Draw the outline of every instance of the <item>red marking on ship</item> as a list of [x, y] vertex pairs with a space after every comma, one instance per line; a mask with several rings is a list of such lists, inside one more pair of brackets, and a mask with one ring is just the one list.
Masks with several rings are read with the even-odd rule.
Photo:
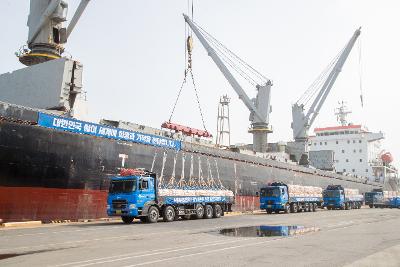
[[0, 186], [0, 218], [4, 221], [46, 220], [44, 221], [55, 220], [71, 220], [97, 218], [102, 218], [107, 217], [106, 211], [107, 199], [107, 191], [95, 190], [73, 189], [40, 188], [36, 187], [8, 187]]
[[211, 135], [208, 131], [204, 130], [197, 129], [186, 126], [181, 125], [174, 123], [168, 122], [164, 122], [161, 126], [161, 127], [179, 132], [181, 132], [185, 135], [192, 136], [190, 135], [195, 135], [201, 137], [212, 137], [212, 133]]
[[362, 126], [360, 125], [348, 125], [346, 126], [337, 126], [329, 127], [319, 128], [315, 128], [314, 132], [325, 131], [331, 131], [338, 130], [355, 129], [361, 129]]

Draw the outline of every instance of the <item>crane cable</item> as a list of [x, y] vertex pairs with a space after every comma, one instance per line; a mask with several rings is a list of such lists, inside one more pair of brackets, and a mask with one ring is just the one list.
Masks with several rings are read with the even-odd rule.
[[[205, 123], [203, 112], [201, 107], [200, 100], [197, 87], [195, 82], [193, 73], [192, 68], [192, 51], [193, 47], [192, 36], [192, 32], [187, 28], [187, 24], [185, 22], [185, 65], [184, 78], [180, 88], [172, 110], [169, 118], [169, 122], [171, 122], [173, 114], [174, 114], [176, 107], [177, 103], [179, 99], [184, 86], [186, 84], [187, 80], [188, 73], [190, 73], [190, 78], [191, 78], [196, 97], [196, 99], [202, 122], [204, 130], [208, 133]], [[192, 0], [191, 4], [192, 18], [193, 20], [193, 0]], [[189, 0], [188, 1], [188, 10], [189, 8]], [[186, 65], [187, 62], [187, 67]]]
[[270, 80], [256, 70], [238, 56], [205, 30], [199, 25], [193, 21], [192, 21], [196, 26], [199, 30], [205, 39], [211, 44], [214, 50], [222, 60], [241, 76], [251, 84], [254, 85], [265, 83]]
[[358, 41], [359, 55], [359, 77], [360, 95], [361, 106], [363, 109], [364, 105], [363, 96], [363, 91], [362, 76], [362, 50], [361, 37]]
[[328, 77], [334, 66], [337, 62], [340, 56], [343, 53], [344, 47], [333, 59], [314, 81], [309, 87], [296, 102], [296, 104], [299, 104], [305, 106], [313, 99], [314, 99], [315, 95], [320, 91], [323, 84], [326, 80]]
[[205, 130], [206, 131], [207, 131], [204, 118], [203, 113], [202, 111], [200, 102], [197, 88], [196, 87], [196, 86], [193, 73], [191, 68], [189, 69], [191, 76], [191, 78], [193, 83], [193, 87], [195, 91], [196, 97], [197, 102], [199, 110], [201, 117], [202, 123]]

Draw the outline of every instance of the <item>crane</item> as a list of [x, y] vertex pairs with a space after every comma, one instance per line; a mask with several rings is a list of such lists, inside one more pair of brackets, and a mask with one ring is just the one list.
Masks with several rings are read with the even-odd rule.
[[[292, 123], [291, 127], [293, 130], [293, 137], [296, 143], [302, 144], [303, 149], [302, 153], [306, 152], [308, 137], [308, 131], [318, 115], [319, 112], [331, 90], [347, 59], [355, 43], [361, 32], [361, 27], [356, 30], [351, 38], [343, 49], [335, 58], [327, 68], [293, 106], [292, 104]], [[306, 112], [305, 107], [313, 98], [314, 98], [310, 107]]]
[[[245, 105], [250, 112], [249, 121], [251, 122], [251, 126], [248, 132], [253, 134], [253, 150], [256, 152], [267, 152], [267, 135], [272, 132], [272, 130], [269, 124], [269, 114], [271, 109], [270, 104], [272, 81], [266, 78], [242, 60], [189, 18], [187, 15], [183, 14], [185, 21], [189, 26], [214, 62]], [[257, 92], [256, 97], [252, 99], [247, 95], [242, 87], [232, 73], [228, 66], [243, 77], [256, 88]], [[234, 63], [238, 61], [238, 65]]]
[[27, 44], [29, 49], [25, 48], [15, 55], [17, 55], [21, 63], [27, 66], [35, 65], [41, 63], [54, 59], [60, 58], [64, 50], [62, 45], [66, 43], [68, 38], [73, 30], [90, 1], [91, 0], [81, 0], [81, 1], [72, 18], [67, 28], [62, 25], [67, 20], [68, 4], [65, 0], [30, 0], [30, 12], [27, 24], [29, 29]]

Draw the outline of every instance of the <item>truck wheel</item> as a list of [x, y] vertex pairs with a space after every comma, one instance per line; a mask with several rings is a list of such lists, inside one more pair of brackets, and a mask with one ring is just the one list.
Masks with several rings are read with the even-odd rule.
[[200, 219], [203, 218], [204, 214], [204, 209], [203, 205], [199, 204], [196, 207], [196, 213], [195, 215], [196, 219]]
[[270, 209], [268, 209], [266, 210], [267, 214], [272, 214], [273, 211]]
[[297, 212], [300, 213], [304, 211], [303, 208], [305, 207], [301, 207], [299, 204], [297, 207]]
[[373, 208], [373, 205], [371, 204], [368, 206], [371, 208]]
[[213, 216], [213, 209], [211, 205], [206, 205], [205, 207], [204, 214], [204, 218], [207, 219], [211, 219]]
[[159, 216], [159, 212], [157, 208], [153, 206], [151, 206], [148, 211], [147, 220], [150, 223], [156, 223], [158, 220]]
[[174, 221], [178, 221], [180, 217], [179, 214], [178, 210], [176, 209], [174, 209], [175, 214], [174, 219]]
[[173, 207], [172, 206], [168, 206], [164, 208], [163, 213], [163, 221], [166, 222], [170, 222], [174, 221], [175, 215], [175, 211]]
[[291, 211], [292, 213], [296, 213], [298, 211], [297, 204], [293, 203], [291, 206]]
[[312, 212], [312, 205], [314, 204], [310, 203], [309, 203], [307, 208], [307, 212]]
[[216, 218], [220, 218], [222, 214], [222, 209], [220, 205], [215, 205], [213, 211], [213, 217]]
[[312, 206], [312, 212], [315, 212], [317, 208], [317, 204], [315, 203], [313, 203]]
[[122, 221], [126, 224], [130, 224], [132, 223], [134, 218], [130, 216], [121, 216]]
[[289, 214], [291, 211], [291, 209], [289, 205], [286, 205], [285, 208], [284, 212], [287, 214]]

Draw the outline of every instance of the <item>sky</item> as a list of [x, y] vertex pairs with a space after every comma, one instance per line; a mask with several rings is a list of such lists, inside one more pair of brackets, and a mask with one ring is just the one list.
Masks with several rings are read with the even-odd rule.
[[[337, 125], [334, 109], [338, 107], [338, 101], [345, 101], [353, 113], [349, 117], [349, 122], [366, 125], [371, 131], [385, 133], [384, 148], [395, 156], [396, 167], [400, 167], [400, 152], [398, 108], [400, 95], [399, 88], [400, 36], [397, 31], [400, 24], [400, 2], [396, 0], [334, 0], [330, 1], [312, 0], [281, 1], [263, 0], [242, 1], [236, 0], [194, 0], [194, 21], [262, 74], [273, 81], [270, 122], [274, 130], [269, 136], [269, 142], [292, 140], [291, 121], [291, 107], [345, 45], [358, 27], [362, 26], [360, 42], [356, 44], [312, 128]], [[129, 121], [159, 128], [161, 123], [168, 120], [183, 79], [185, 64], [185, 26], [182, 14], [188, 10], [187, 0], [151, 0], [145, 1], [123, 0], [116, 1], [92, 0], [89, 4], [66, 46], [67, 52], [84, 65], [84, 85], [89, 103], [89, 120], [96, 121], [102, 118]], [[249, 112], [207, 54], [198, 40], [194, 37], [193, 70], [207, 129], [215, 135], [216, 131], [218, 102], [220, 96], [226, 94], [231, 97], [230, 114], [232, 143], [252, 143], [252, 136], [247, 132], [249, 125], [248, 117]], [[0, 74], [22, 68], [14, 54], [26, 42], [28, 29], [26, 23], [29, 10], [29, 1], [1, 0], [0, 5], [0, 31], [2, 35], [0, 46]], [[189, 85], [184, 87], [172, 120], [177, 123], [201, 129], [202, 125], [193, 87]], [[243, 86], [250, 99], [256, 95], [255, 88], [243, 82]], [[69, 19], [73, 14], [80, 0], [69, 0]], [[364, 106], [360, 103], [360, 79], [362, 83]]]

